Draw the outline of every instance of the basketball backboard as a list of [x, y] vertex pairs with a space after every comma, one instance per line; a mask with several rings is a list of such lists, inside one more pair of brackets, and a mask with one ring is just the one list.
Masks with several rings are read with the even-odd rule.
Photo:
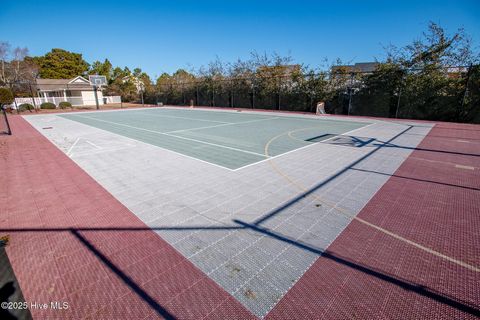
[[89, 80], [92, 84], [93, 85], [99, 87], [106, 85], [107, 85], [106, 77], [101, 75], [89, 75]]

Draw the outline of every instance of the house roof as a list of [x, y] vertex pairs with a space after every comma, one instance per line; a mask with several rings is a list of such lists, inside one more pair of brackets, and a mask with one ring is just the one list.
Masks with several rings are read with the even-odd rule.
[[70, 90], [93, 91], [92, 85], [90, 81], [80, 76], [70, 79], [36, 79], [36, 89], [42, 91], [49, 91]]
[[284, 76], [288, 76], [292, 74], [301, 70], [301, 66], [297, 64], [293, 65], [286, 65], [266, 66], [260, 66], [257, 71], [262, 72], [272, 72], [276, 74], [280, 73]]
[[341, 65], [332, 67], [332, 71], [342, 70], [346, 72], [357, 72], [370, 73], [375, 71], [376, 69], [380, 64], [381, 63], [375, 62], [363, 62], [361, 63], [356, 63], [353, 65]]

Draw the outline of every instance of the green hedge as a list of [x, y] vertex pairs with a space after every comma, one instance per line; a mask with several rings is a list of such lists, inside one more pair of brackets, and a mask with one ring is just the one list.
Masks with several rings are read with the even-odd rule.
[[20, 104], [18, 107], [19, 112], [28, 111], [26, 110], [30, 111], [34, 110], [34, 106], [30, 104], [26, 103], [22, 103], [24, 104]]
[[41, 110], [42, 109], [56, 109], [56, 105], [54, 103], [46, 102], [45, 102], [40, 105]]
[[11, 104], [14, 100], [14, 95], [13, 97], [12, 91], [6, 88], [0, 88], [0, 106]]
[[59, 103], [59, 108], [63, 109], [68, 108], [72, 108], [72, 104], [71, 103], [66, 101], [63, 101]]

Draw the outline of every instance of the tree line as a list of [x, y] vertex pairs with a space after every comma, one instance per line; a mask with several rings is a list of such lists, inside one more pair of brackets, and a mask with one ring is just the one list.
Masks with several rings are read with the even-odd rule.
[[363, 115], [470, 122], [480, 122], [480, 73], [478, 48], [474, 48], [470, 39], [462, 28], [451, 34], [435, 23], [430, 23], [426, 31], [418, 38], [402, 48], [391, 45], [385, 48], [384, 59], [376, 62], [374, 71], [364, 72], [345, 65], [339, 60], [317, 68], [302, 64], [294, 63], [293, 57], [274, 54], [261, 54], [254, 52], [248, 59], [224, 62], [218, 58], [204, 66], [190, 70], [180, 69], [171, 74], [163, 73], [154, 81], [139, 68], [114, 67], [108, 59], [86, 63], [81, 54], [55, 48], [43, 56], [30, 57], [27, 48], [10, 48], [7, 42], [0, 42], [0, 85], [7, 86], [17, 84], [15, 95], [31, 95], [27, 87], [20, 84], [34, 82], [36, 78], [67, 79], [82, 75], [96, 74], [106, 76], [108, 85], [104, 90], [104, 95], [121, 95], [123, 101], [140, 101], [141, 97], [148, 103], [157, 103], [186, 105], [190, 104], [229, 107], [246, 107], [306, 111], [314, 111], [317, 101], [325, 102], [327, 111], [334, 113], [345, 113]]

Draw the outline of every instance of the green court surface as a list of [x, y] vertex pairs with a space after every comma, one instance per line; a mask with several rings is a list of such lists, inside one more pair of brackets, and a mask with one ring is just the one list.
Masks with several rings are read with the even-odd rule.
[[330, 120], [288, 115], [270, 114], [256, 114], [241, 112], [231, 112], [203, 110], [157, 108], [148, 109], [59, 115], [65, 118], [156, 146], [223, 167], [234, 170], [332, 137], [341, 134], [360, 128], [369, 123]]

